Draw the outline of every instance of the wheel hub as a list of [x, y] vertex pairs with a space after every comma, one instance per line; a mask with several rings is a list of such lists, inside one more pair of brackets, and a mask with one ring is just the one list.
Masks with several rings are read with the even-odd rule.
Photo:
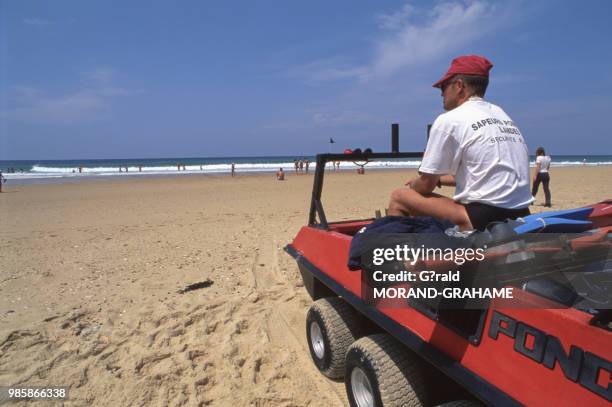
[[310, 325], [310, 330], [311, 344], [315, 354], [318, 359], [323, 359], [325, 352], [325, 344], [323, 339], [323, 335], [320, 327], [318, 323], [312, 322]]
[[358, 367], [354, 367], [351, 372], [351, 390], [355, 401], [358, 407], [374, 407], [374, 403], [372, 387], [368, 378], [364, 371]]

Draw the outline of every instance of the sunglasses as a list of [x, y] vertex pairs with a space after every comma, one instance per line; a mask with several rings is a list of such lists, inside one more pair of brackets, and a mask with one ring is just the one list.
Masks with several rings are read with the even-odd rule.
[[446, 89], [447, 88], [454, 83], [458, 81], [458, 79], [456, 79], [454, 80], [448, 81], [440, 86], [440, 88], [443, 94]]

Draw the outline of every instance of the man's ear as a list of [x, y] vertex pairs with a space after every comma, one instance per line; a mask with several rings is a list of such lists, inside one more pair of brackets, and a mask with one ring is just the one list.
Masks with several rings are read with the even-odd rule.
[[456, 80], [457, 86], [458, 86], [460, 91], [464, 91], [467, 90], [467, 85], [465, 81], [463, 79], [459, 78]]

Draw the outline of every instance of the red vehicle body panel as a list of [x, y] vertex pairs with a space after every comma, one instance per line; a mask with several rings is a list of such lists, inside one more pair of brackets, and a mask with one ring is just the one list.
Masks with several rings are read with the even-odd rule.
[[[610, 406], [609, 401], [565, 377], [558, 363], [551, 369], [515, 351], [513, 338], [500, 334], [496, 340], [488, 336], [493, 311], [497, 311], [558, 338], [567, 353], [572, 345], [612, 361], [612, 332], [589, 324], [592, 315], [573, 308], [557, 309], [506, 308], [494, 301], [487, 312], [486, 320], [480, 343], [474, 344], [464, 337], [413, 308], [378, 308], [379, 311], [425, 342], [429, 343], [473, 373], [522, 404], [537, 406], [551, 405], [566, 406], [588, 405], [593, 406]], [[346, 266], [352, 237], [348, 233], [353, 234], [372, 220], [329, 224], [329, 231], [307, 226], [301, 229], [291, 245], [298, 253], [319, 270], [356, 296], [361, 298], [361, 271], [350, 271]], [[599, 224], [610, 223], [612, 212], [604, 207], [610, 204], [600, 204], [592, 214]], [[517, 289], [519, 301], [538, 301], [540, 297]], [[610, 375], [602, 369], [597, 382], [603, 387], [610, 386]]]
[[594, 227], [610, 226], [612, 223], [612, 199], [607, 199], [597, 204], [593, 205], [592, 204], [593, 210], [588, 219], [593, 223]]

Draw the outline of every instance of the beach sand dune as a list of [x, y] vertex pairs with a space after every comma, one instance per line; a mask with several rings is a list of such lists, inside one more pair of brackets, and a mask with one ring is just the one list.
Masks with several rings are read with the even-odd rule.
[[[276, 182], [270, 174], [235, 177], [182, 177], [92, 181], [70, 184], [11, 186], [0, 197], [0, 385], [38, 386], [69, 386], [72, 405], [346, 406], [344, 384], [324, 379], [311, 362], [305, 337], [305, 315], [311, 301], [302, 285], [295, 262], [282, 250], [306, 221], [313, 176], [289, 176], [286, 182]], [[346, 172], [327, 174], [324, 199], [330, 220], [368, 217], [386, 205], [389, 192], [413, 175], [414, 171], [370, 171], [364, 176]], [[612, 167], [555, 169], [552, 175], [553, 209], [576, 207], [606, 198], [612, 184]], [[185, 291], [187, 285], [201, 283], [201, 288]]]

